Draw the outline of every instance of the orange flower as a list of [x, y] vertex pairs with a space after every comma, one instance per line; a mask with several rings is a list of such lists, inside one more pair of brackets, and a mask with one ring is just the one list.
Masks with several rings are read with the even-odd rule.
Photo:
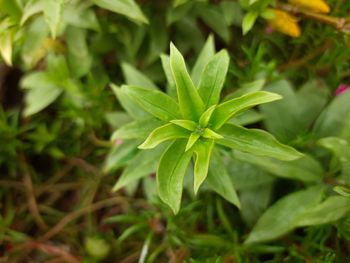
[[293, 4], [311, 11], [318, 13], [328, 13], [330, 12], [330, 8], [325, 1], [321, 0], [289, 0], [287, 1], [291, 4]]
[[297, 22], [297, 18], [284, 11], [276, 9], [271, 9], [274, 15], [271, 19], [268, 19], [270, 26], [277, 31], [283, 33], [292, 37], [299, 37], [301, 33], [300, 27], [299, 26]]

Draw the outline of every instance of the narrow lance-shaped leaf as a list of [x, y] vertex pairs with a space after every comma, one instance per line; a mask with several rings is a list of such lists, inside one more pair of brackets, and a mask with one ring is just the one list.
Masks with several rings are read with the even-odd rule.
[[217, 140], [217, 143], [240, 151], [247, 152], [258, 155], [266, 156], [282, 160], [294, 160], [299, 158], [303, 156], [302, 154], [291, 147], [280, 143], [270, 134], [264, 131], [256, 129], [248, 129], [232, 124], [226, 124], [217, 132], [225, 138]]
[[306, 212], [316, 206], [321, 200], [323, 192], [323, 188], [320, 186], [315, 186], [308, 189], [292, 193], [281, 199], [269, 208], [260, 218], [245, 242], [247, 244], [272, 240], [285, 234], [297, 226], [298, 219], [302, 217]]
[[127, 63], [122, 63], [121, 67], [122, 67], [123, 74], [126, 80], [126, 83], [131, 86], [137, 86], [147, 88], [157, 89], [157, 87], [153, 82], [153, 81], [143, 74], [138, 70], [129, 64]]
[[197, 133], [193, 132], [194, 133], [191, 133], [190, 137], [189, 135], [188, 141], [186, 145], [185, 151], [187, 152], [188, 150], [192, 148], [193, 145], [197, 142], [200, 137], [201, 136]]
[[179, 108], [175, 100], [170, 97], [162, 92], [157, 90], [153, 90], [132, 86], [122, 86], [122, 90], [139, 105], [142, 109], [163, 121], [168, 121], [174, 119], [179, 119]]
[[128, 167], [124, 170], [122, 174], [119, 178], [117, 184], [113, 187], [113, 191], [116, 191], [129, 184], [134, 182], [142, 177], [150, 175], [152, 172], [156, 171], [156, 167], [158, 163], [159, 159], [163, 153], [166, 147], [158, 147], [152, 150], [144, 151], [140, 151], [131, 161], [128, 165]]
[[144, 23], [148, 23], [148, 20], [143, 13], [140, 8], [135, 2], [134, 0], [112, 0], [114, 1], [106, 0], [93, 0], [94, 3], [99, 6], [108, 10], [121, 14], [130, 18], [136, 21]]
[[0, 53], [4, 61], [8, 66], [12, 66], [12, 33], [8, 30], [7, 29], [4, 33], [0, 32]]
[[214, 105], [210, 107], [201, 115], [199, 122], [199, 123], [202, 127], [206, 127], [207, 126], [212, 115], [216, 107], [216, 105]]
[[186, 129], [190, 131], [194, 131], [197, 127], [197, 125], [194, 121], [186, 120], [171, 120], [170, 122], [176, 125]]
[[350, 199], [346, 197], [340, 196], [331, 196], [319, 205], [315, 206], [303, 214], [299, 219], [296, 224], [298, 226], [308, 226], [324, 224], [330, 223], [340, 219], [346, 215], [350, 210]]
[[194, 147], [194, 152], [196, 157], [194, 169], [194, 192], [196, 195], [199, 189], [199, 188], [206, 178], [208, 173], [209, 165], [211, 156], [214, 146], [214, 140], [210, 139], [212, 140], [202, 140], [197, 143]]
[[112, 134], [111, 139], [113, 141], [117, 139], [143, 139], [147, 137], [152, 131], [163, 124], [163, 122], [152, 117], [153, 118], [146, 118], [142, 120], [138, 120], [127, 124], [118, 129]]
[[63, 10], [64, 1], [62, 0], [45, 0], [43, 9], [46, 21], [51, 31], [51, 34], [54, 39], [57, 35], [57, 31], [58, 33], [59, 26], [62, 20], [62, 16]]
[[282, 98], [280, 95], [273, 93], [262, 91], [253, 92], [231, 100], [225, 102], [217, 106], [216, 110], [214, 112], [210, 122], [215, 130], [216, 129], [220, 128], [223, 124], [236, 115], [241, 112], [248, 109], [260, 104], [271, 102]]
[[208, 38], [197, 59], [191, 73], [191, 77], [195, 86], [198, 86], [202, 74], [204, 69], [210, 60], [215, 54], [215, 46], [214, 39], [212, 35], [211, 34]]
[[240, 208], [240, 202], [237, 195], [233, 182], [230, 177], [226, 169], [221, 156], [220, 156], [219, 152], [214, 149], [211, 158], [210, 162], [208, 175], [205, 182], [211, 189], [220, 195], [228, 201], [233, 204]]
[[201, 115], [204, 111], [204, 106], [203, 102], [188, 73], [186, 67], [183, 57], [176, 47], [171, 43], [170, 48], [170, 60], [171, 68], [176, 85], [180, 109], [184, 117], [188, 118], [192, 120], [197, 121]]
[[220, 99], [220, 94], [224, 84], [229, 65], [229, 56], [226, 50], [222, 50], [213, 57], [209, 62], [205, 68], [202, 74], [200, 83], [198, 91], [203, 101], [206, 108], [210, 106], [218, 103]]
[[184, 178], [187, 168], [192, 156], [192, 151], [185, 152], [186, 140], [176, 140], [167, 150], [162, 157], [160, 161], [157, 173], [157, 183], [159, 195], [162, 201], [169, 205], [175, 214], [179, 212], [183, 188], [183, 182]]
[[117, 98], [119, 102], [127, 112], [127, 113], [135, 119], [140, 120], [151, 117], [151, 115], [140, 107], [132, 98], [128, 95], [127, 90], [121, 88], [113, 84], [110, 85]]
[[159, 127], [152, 132], [148, 137], [138, 148], [141, 149], [150, 149], [155, 147], [159, 144], [165, 141], [175, 139], [182, 138], [186, 138], [190, 136], [190, 132], [189, 131], [174, 124], [170, 123], [167, 124], [160, 127]]

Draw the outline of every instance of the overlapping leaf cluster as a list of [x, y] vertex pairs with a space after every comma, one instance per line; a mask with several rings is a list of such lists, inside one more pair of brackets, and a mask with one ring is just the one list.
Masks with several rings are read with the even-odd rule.
[[[204, 65], [198, 85], [194, 84], [186, 68], [185, 62], [181, 54], [173, 44], [171, 44], [169, 62], [173, 80], [176, 86], [177, 100], [156, 89], [126, 85], [116, 89], [116, 93], [120, 96], [128, 96], [132, 102], [157, 119], [148, 121], [154, 123], [156, 127], [138, 149], [151, 149], [166, 141], [172, 141], [160, 158], [157, 172], [157, 184], [160, 198], [172, 208], [175, 213], [179, 212], [184, 178], [188, 166], [193, 156], [195, 160], [194, 165], [194, 192], [196, 193], [207, 176], [212, 154], [216, 145], [220, 145], [259, 155], [272, 157], [283, 160], [293, 160], [298, 158], [302, 155], [292, 148], [281, 144], [271, 135], [261, 130], [249, 129], [230, 123], [231, 119], [240, 113], [257, 105], [277, 100], [282, 97], [273, 93], [262, 91], [252, 92], [242, 96], [219, 103], [221, 91], [223, 87], [229, 65], [229, 56], [225, 50], [218, 52]], [[145, 123], [143, 121], [130, 124], [126, 127], [117, 130], [113, 137], [121, 139], [130, 136], [130, 125], [134, 129], [145, 129]], [[239, 206], [239, 202], [236, 197], [235, 205]], [[154, 128], [147, 125], [147, 129]]]

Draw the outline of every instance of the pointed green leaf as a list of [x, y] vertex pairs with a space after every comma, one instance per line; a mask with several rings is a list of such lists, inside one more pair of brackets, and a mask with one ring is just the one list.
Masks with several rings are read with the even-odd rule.
[[157, 86], [146, 76], [138, 70], [131, 65], [127, 63], [123, 62], [121, 66], [122, 68], [123, 74], [125, 78], [127, 84], [131, 86], [136, 86], [140, 87], [147, 88], [157, 89]]
[[147, 137], [152, 131], [163, 124], [163, 122], [158, 120], [154, 118], [147, 118], [143, 120], [138, 120], [127, 124], [116, 130], [111, 137], [112, 142], [113, 141], [117, 139], [143, 139]]
[[145, 151], [141, 151], [133, 158], [131, 162], [129, 162], [127, 168], [123, 172], [119, 178], [117, 184], [113, 187], [113, 191], [116, 191], [129, 184], [136, 181], [141, 178], [147, 176], [156, 171], [157, 165], [160, 158], [163, 153], [164, 153], [165, 147], [157, 147], [157, 148], [150, 150]]
[[280, 143], [270, 134], [262, 130], [254, 129], [248, 129], [232, 124], [225, 124], [218, 132], [225, 138], [217, 140], [217, 143], [240, 151], [252, 153], [252, 154], [265, 156], [287, 161], [297, 159], [303, 156], [302, 154], [291, 147]]
[[205, 138], [212, 139], [220, 139], [224, 138], [223, 136], [215, 132], [208, 128], [205, 128], [205, 129], [202, 136]]
[[237, 195], [233, 182], [230, 177], [226, 169], [221, 156], [220, 156], [219, 152], [214, 150], [210, 162], [208, 175], [205, 182], [210, 188], [221, 196], [225, 199], [239, 208], [240, 208], [240, 202]]
[[201, 136], [197, 133], [194, 133], [193, 131], [189, 137], [185, 150], [186, 152], [190, 149], [192, 148], [192, 147], [197, 141], [200, 137]]
[[236, 115], [241, 112], [263, 103], [266, 103], [281, 99], [282, 98], [280, 95], [273, 93], [262, 91], [253, 92], [231, 100], [225, 102], [217, 106], [213, 114], [210, 122], [215, 130], [216, 129], [220, 128], [223, 124]]
[[174, 119], [179, 119], [179, 108], [175, 100], [170, 97], [164, 93], [160, 91], [156, 90], [152, 90], [133, 86], [122, 86], [122, 90], [135, 102], [144, 110], [157, 118], [164, 121], [168, 121]]
[[166, 151], [163, 155], [160, 161], [157, 173], [157, 183], [159, 195], [162, 201], [171, 207], [171, 208], [176, 215], [180, 208], [180, 206], [183, 188], [183, 182], [184, 178], [187, 168], [192, 156], [192, 151], [185, 152], [186, 140], [176, 140]]
[[196, 157], [194, 169], [194, 192], [196, 195], [199, 189], [199, 188], [206, 178], [208, 173], [209, 165], [211, 156], [214, 146], [214, 140], [200, 140], [194, 147], [194, 153]]
[[194, 131], [197, 127], [197, 124], [195, 122], [188, 120], [171, 120], [170, 122], [181, 127], [186, 129], [190, 131]]
[[213, 113], [216, 108], [216, 105], [214, 105], [210, 107], [201, 115], [199, 122], [199, 125], [202, 127], [206, 127], [208, 124]]
[[142, 120], [145, 118], [150, 118], [151, 116], [150, 114], [141, 108], [139, 106], [128, 94], [127, 90], [121, 88], [113, 84], [110, 85], [110, 86], [115, 94], [119, 102], [131, 117], [138, 120]]
[[167, 94], [172, 97], [176, 97], [176, 87], [174, 79], [172, 73], [170, 65], [170, 57], [167, 55], [163, 54], [160, 56], [161, 58], [162, 67], [166, 77], [168, 83], [167, 88]]
[[100, 7], [111, 11], [125, 16], [130, 18], [138, 22], [144, 23], [148, 24], [148, 20], [143, 13], [140, 8], [134, 0], [112, 0], [114, 1], [108, 0], [93, 0], [93, 1], [96, 5]]
[[64, 0], [45, 0], [44, 3], [43, 9], [45, 18], [48, 25], [50, 29], [52, 37], [56, 38], [58, 30], [59, 30], [60, 23], [62, 22], [62, 16], [63, 10]]
[[258, 16], [258, 13], [251, 11], [244, 16], [242, 24], [242, 29], [243, 35], [247, 34], [250, 31], [254, 24]]
[[323, 190], [321, 186], [315, 186], [304, 190], [295, 192], [284, 197], [271, 206], [260, 218], [245, 242], [245, 244], [252, 244], [252, 243], [268, 241], [275, 239], [285, 234], [295, 228], [299, 218], [301, 218], [303, 214], [317, 205], [321, 201]]
[[254, 153], [247, 153], [236, 151], [234, 153], [234, 158], [242, 161], [248, 163], [255, 165], [272, 174], [279, 177], [303, 181], [306, 182], [320, 182], [322, 179], [324, 174], [324, 170], [319, 162], [310, 156], [305, 155], [301, 158], [291, 161], [287, 161], [277, 160], [273, 158], [258, 156], [254, 155]]
[[302, 217], [300, 217], [296, 224], [298, 226], [310, 226], [324, 224], [331, 223], [338, 220], [343, 217], [350, 212], [350, 199], [342, 196], [331, 196], [323, 202], [305, 212]]
[[186, 68], [185, 62], [182, 55], [171, 42], [170, 49], [170, 60], [171, 68], [176, 85], [180, 109], [184, 117], [192, 120], [197, 121], [201, 115], [204, 111], [204, 106], [203, 102], [189, 75]]
[[159, 144], [165, 141], [180, 138], [187, 138], [191, 135], [189, 131], [171, 123], [170, 123], [155, 129], [148, 137], [138, 148], [141, 149], [150, 149], [155, 147]]
[[191, 77], [195, 86], [198, 86], [199, 83], [202, 75], [203, 71], [210, 60], [215, 54], [215, 45], [213, 35], [209, 35], [209, 36], [199, 55], [191, 72]]
[[63, 91], [56, 83], [48, 72], [35, 72], [26, 75], [22, 80], [21, 83], [22, 88], [29, 90], [26, 93], [25, 100], [26, 106], [24, 111], [24, 115], [27, 116], [32, 115], [40, 111], [55, 101], [58, 97]]
[[209, 62], [205, 68], [201, 77], [198, 91], [203, 101], [206, 108], [219, 102], [222, 88], [225, 81], [229, 65], [229, 56], [226, 50], [222, 50], [213, 57]]
[[114, 147], [112, 147], [105, 160], [105, 162], [103, 168], [103, 172], [105, 173], [112, 172], [120, 168], [130, 161], [130, 160], [134, 158], [138, 151], [136, 146], [140, 143], [139, 140], [126, 140], [128, 141], [124, 141], [121, 145], [118, 145]]
[[0, 54], [4, 61], [8, 66], [12, 66], [12, 32], [9, 30], [4, 31], [6, 32], [0, 32]]

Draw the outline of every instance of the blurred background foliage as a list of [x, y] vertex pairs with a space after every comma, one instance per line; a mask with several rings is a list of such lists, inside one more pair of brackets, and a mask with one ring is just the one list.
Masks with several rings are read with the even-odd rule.
[[[324, 14], [304, 9], [292, 2], [265, 0], [176, 0], [172, 1], [126, 0], [0, 0], [0, 102], [0, 262], [314, 262], [350, 262], [350, 216], [349, 192], [350, 180], [350, 94], [347, 90], [350, 82], [350, 38], [347, 33], [350, 2], [341, 0], [327, 0], [330, 13]], [[224, 94], [234, 92], [235, 96], [262, 89], [282, 94], [283, 100], [259, 107], [235, 119], [239, 124], [266, 129], [281, 141], [305, 153], [307, 157], [295, 162], [282, 162], [235, 151], [224, 151], [226, 161], [221, 165], [238, 191], [242, 209], [238, 209], [213, 192], [202, 191], [196, 197], [189, 191], [185, 194], [181, 211], [176, 216], [157, 198], [153, 165], [141, 162], [136, 147], [140, 142], [110, 140], [111, 133], [132, 119], [121, 107], [122, 98], [116, 98], [110, 83], [156, 86], [164, 90], [172, 88], [163, 67], [171, 40], [185, 56], [188, 65], [191, 69], [206, 42], [208, 49], [228, 49], [231, 61]], [[272, 23], [271, 10], [281, 10], [294, 16], [302, 33], [291, 38]], [[123, 170], [143, 175], [142, 181], [128, 185], [115, 193], [112, 189]]]

